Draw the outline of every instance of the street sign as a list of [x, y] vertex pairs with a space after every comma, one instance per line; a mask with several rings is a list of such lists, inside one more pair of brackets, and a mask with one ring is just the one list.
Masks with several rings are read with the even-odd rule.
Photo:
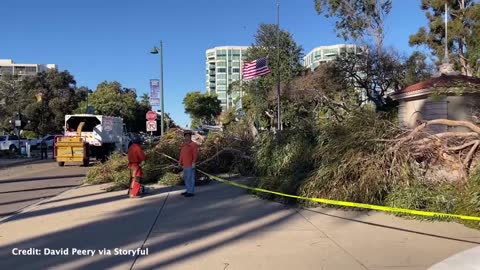
[[157, 131], [157, 122], [155, 121], [146, 121], [146, 124], [147, 132], [150, 132]]
[[146, 115], [146, 119], [150, 121], [155, 121], [157, 118], [157, 113], [154, 111], [148, 111]]
[[160, 98], [150, 98], [150, 102], [149, 100], [151, 106], [159, 106], [161, 105]]

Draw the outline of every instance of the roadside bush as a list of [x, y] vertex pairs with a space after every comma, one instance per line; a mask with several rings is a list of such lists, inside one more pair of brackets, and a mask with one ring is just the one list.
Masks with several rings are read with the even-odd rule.
[[[480, 217], [480, 166], [477, 166], [471, 174], [468, 179], [466, 184], [463, 188], [459, 194], [460, 200], [459, 204], [457, 208], [457, 213], [464, 215], [475, 216]], [[466, 225], [475, 228], [480, 229], [480, 221], [473, 221], [461, 220]]]
[[94, 166], [89, 169], [84, 183], [93, 184], [99, 184], [113, 182], [117, 186], [127, 188], [129, 184], [130, 180], [130, 172], [128, 168], [128, 159], [126, 155], [119, 153], [113, 153], [111, 157], [103, 164], [99, 164]]
[[[258, 176], [254, 184], [258, 187], [275, 191], [291, 194], [297, 194], [299, 188], [304, 180], [313, 169], [314, 161], [312, 158], [316, 143], [315, 136], [313, 131], [306, 131], [300, 132], [293, 130], [286, 130], [274, 134], [267, 132], [261, 133], [259, 138], [254, 147], [255, 152], [254, 156], [255, 160], [255, 166]], [[277, 196], [268, 194], [260, 193], [257, 194], [265, 198], [272, 198]]]
[[267, 132], [260, 134], [260, 137], [255, 145], [255, 152], [254, 156], [256, 165], [259, 175], [264, 176], [282, 176], [308, 173], [312, 168], [313, 162], [312, 158], [315, 145], [315, 138], [313, 133], [305, 132], [300, 132], [291, 130], [287, 130], [274, 134]]
[[179, 185], [182, 183], [182, 179], [180, 174], [176, 173], [167, 172], [162, 176], [158, 182], [160, 184], [172, 186]]
[[[386, 205], [391, 207], [412, 209], [426, 211], [448, 213], [455, 213], [460, 199], [458, 190], [453, 184], [446, 183], [431, 185], [424, 183], [416, 183], [411, 186], [399, 187], [395, 188], [387, 197], [385, 201]], [[415, 216], [400, 213], [396, 215], [409, 217], [419, 219], [436, 219], [452, 220], [451, 218], [447, 218]]]

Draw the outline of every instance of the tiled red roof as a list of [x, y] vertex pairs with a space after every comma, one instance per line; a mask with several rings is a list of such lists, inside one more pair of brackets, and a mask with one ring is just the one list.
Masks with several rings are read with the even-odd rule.
[[445, 87], [470, 86], [474, 85], [475, 86], [480, 87], [480, 78], [473, 77], [462, 75], [447, 75], [443, 74], [438, 77], [433, 77], [424, 81], [419, 82], [409, 86], [395, 93], [394, 95], [407, 93], [421, 90], [425, 90], [434, 87]]

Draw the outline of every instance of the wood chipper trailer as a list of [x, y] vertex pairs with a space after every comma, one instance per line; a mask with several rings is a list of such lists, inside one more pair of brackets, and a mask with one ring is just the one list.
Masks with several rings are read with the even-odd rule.
[[59, 166], [64, 166], [65, 162], [82, 162], [84, 166], [89, 166], [89, 156], [88, 145], [85, 141], [81, 136], [81, 131], [86, 122], [81, 122], [78, 127], [76, 136], [59, 136], [55, 137], [54, 145], [55, 149], [55, 154], [56, 160]]
[[77, 115], [65, 115], [65, 131], [64, 136], [60, 136], [55, 139], [55, 154], [58, 165], [63, 167], [66, 162], [81, 162], [87, 167], [92, 156], [103, 162], [107, 159], [109, 155], [115, 151], [124, 152], [128, 151], [129, 138], [125, 134], [125, 129], [122, 118], [87, 114], [79, 114]]

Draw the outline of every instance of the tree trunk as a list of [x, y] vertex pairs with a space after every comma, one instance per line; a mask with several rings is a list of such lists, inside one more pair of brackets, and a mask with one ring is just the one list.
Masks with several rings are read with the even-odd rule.
[[463, 40], [465, 38], [463, 38], [458, 42], [459, 50], [459, 59], [461, 67], [461, 72], [463, 75], [470, 76], [472, 75], [472, 70], [465, 56], [464, 51], [464, 44], [465, 44]]

